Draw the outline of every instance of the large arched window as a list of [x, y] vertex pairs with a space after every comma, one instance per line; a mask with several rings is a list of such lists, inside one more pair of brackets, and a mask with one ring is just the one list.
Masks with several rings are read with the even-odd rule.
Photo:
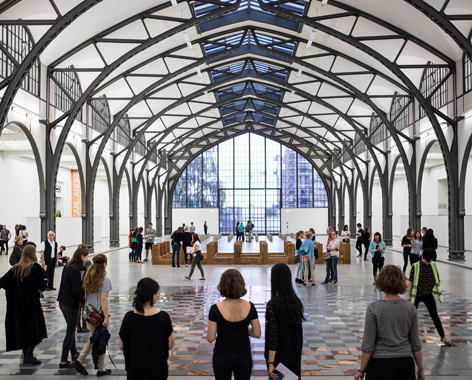
[[257, 234], [276, 233], [281, 232], [280, 219], [280, 208], [324, 208], [329, 206], [324, 184], [315, 168], [302, 156], [293, 150], [279, 143], [256, 134], [248, 133], [224, 142], [206, 151], [194, 159], [183, 171], [174, 190], [172, 204], [174, 208], [219, 208], [220, 233], [233, 233], [235, 222], [253, 220]]
[[[64, 112], [68, 112], [82, 95], [82, 91], [78, 77], [72, 66], [69, 66], [66, 71], [55, 71], [53, 74], [55, 84], [55, 106]], [[82, 121], [82, 110], [80, 110], [75, 117], [77, 120]]]
[[[447, 80], [450, 74], [448, 69], [444, 67], [435, 67], [431, 61], [427, 64], [432, 65], [424, 70], [420, 86], [420, 91], [427, 100], [429, 97], [432, 107], [438, 109], [446, 105], [448, 100], [448, 84]], [[421, 107], [420, 110], [420, 116], [423, 118], [426, 114], [425, 110]]]
[[91, 116], [91, 128], [99, 132], [105, 132], [110, 123], [110, 118], [111, 116], [109, 107], [108, 102], [105, 96], [101, 97], [103, 98], [91, 100], [90, 104], [92, 109]]
[[396, 92], [395, 93], [392, 102], [390, 112], [390, 120], [396, 129], [400, 131], [403, 130], [409, 126], [409, 111], [410, 99], [406, 96], [402, 96]]
[[[30, 52], [33, 47], [34, 43], [30, 34], [26, 27], [19, 25], [2, 25], [1, 30], [1, 36], [0, 40], [3, 47], [0, 51], [0, 76], [6, 78], [13, 74], [14, 71], [17, 66], [22, 63], [25, 58]], [[21, 88], [39, 97], [39, 61], [35, 59], [35, 61], [23, 80]]]
[[472, 62], [468, 55], [464, 53], [464, 92], [468, 92], [472, 90]]

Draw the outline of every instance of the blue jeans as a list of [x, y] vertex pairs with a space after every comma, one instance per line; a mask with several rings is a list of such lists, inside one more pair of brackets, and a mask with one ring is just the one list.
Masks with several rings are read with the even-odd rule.
[[303, 278], [304, 270], [304, 266], [301, 254], [300, 256], [300, 260], [297, 267], [296, 278], [301, 280]]
[[177, 254], [177, 264], [179, 267], [180, 263], [180, 247], [181, 246], [172, 244], [172, 265], [176, 265], [174, 263], [174, 259]]
[[331, 271], [332, 269], [333, 275], [333, 281], [337, 281], [338, 280], [337, 275], [337, 266], [339, 259], [339, 257], [332, 256], [330, 259], [326, 260], [326, 276], [325, 280], [326, 284], [329, 280]]

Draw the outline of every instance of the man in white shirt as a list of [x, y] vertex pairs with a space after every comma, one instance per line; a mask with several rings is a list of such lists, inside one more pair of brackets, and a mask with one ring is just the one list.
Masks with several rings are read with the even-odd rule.
[[40, 250], [41, 252], [41, 260], [42, 266], [46, 273], [48, 281], [47, 290], [57, 290], [53, 287], [55, 267], [58, 266], [58, 243], [54, 239], [56, 234], [52, 231], [49, 231], [47, 240], [41, 242]]

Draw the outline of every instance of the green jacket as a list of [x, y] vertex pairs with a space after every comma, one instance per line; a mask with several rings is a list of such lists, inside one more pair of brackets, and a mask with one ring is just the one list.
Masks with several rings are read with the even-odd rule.
[[[432, 261], [430, 264], [432, 268], [435, 281], [435, 284], [433, 288], [433, 295], [435, 299], [442, 303], [444, 301], [438, 275], [436, 262]], [[418, 284], [419, 280], [420, 266], [420, 262], [416, 262], [412, 267], [414, 270], [414, 278], [412, 286], [411, 294], [410, 295], [411, 299], [411, 303], [415, 304], [414, 303], [416, 298]]]

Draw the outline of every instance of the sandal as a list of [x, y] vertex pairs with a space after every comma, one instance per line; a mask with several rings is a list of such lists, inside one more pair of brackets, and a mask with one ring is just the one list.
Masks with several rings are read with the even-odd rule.
[[205, 280], [205, 278], [203, 277], [201, 278], [199, 279], [201, 280]]
[[184, 276], [185, 279], [190, 280], [190, 277], [188, 276]]

